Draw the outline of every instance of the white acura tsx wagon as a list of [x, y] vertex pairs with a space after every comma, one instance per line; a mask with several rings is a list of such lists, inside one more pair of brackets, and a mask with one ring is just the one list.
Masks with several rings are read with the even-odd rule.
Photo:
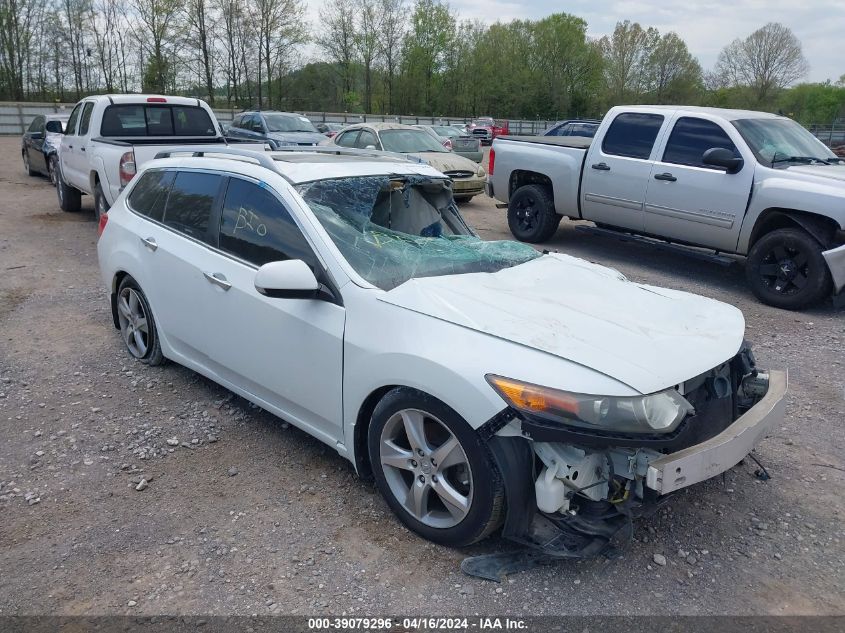
[[453, 199], [450, 180], [430, 166], [391, 155], [335, 148], [256, 153], [232, 149], [202, 153], [193, 148], [148, 161], [101, 222], [98, 254], [116, 325], [132, 357], [153, 366], [168, 359], [193, 369], [331, 445], [364, 476], [371, 474], [389, 506], [410, 529], [432, 541], [459, 547], [480, 540], [501, 526], [506, 537], [556, 556], [586, 556], [600, 552], [638, 516], [675, 491], [714, 476], [737, 464], [782, 416], [786, 373], [758, 369], [744, 337], [744, 320], [737, 308], [695, 295], [630, 282], [617, 272], [567, 255], [543, 254], [522, 243], [481, 241], [461, 218]]

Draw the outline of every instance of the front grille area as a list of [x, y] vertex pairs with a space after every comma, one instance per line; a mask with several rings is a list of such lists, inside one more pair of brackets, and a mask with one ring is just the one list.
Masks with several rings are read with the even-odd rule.
[[453, 170], [444, 172], [449, 178], [454, 179], [458, 179], [469, 178], [474, 175], [472, 171], [464, 170]]

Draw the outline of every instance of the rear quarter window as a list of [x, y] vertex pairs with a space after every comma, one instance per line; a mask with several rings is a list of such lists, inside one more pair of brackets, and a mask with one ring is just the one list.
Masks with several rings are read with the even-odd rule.
[[613, 120], [602, 142], [602, 151], [607, 154], [638, 159], [648, 159], [664, 119], [663, 115], [643, 113], [622, 113]]
[[175, 176], [175, 171], [151, 170], [142, 174], [139, 180], [130, 193], [127, 200], [130, 208], [138, 213], [158, 221], [162, 220], [165, 205], [169, 191]]

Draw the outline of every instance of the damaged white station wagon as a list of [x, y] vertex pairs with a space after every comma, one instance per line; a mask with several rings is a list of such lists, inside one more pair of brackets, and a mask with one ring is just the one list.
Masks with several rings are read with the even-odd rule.
[[744, 336], [744, 318], [737, 308], [699, 296], [630, 282], [617, 272], [567, 255], [543, 254], [520, 242], [480, 240], [466, 224], [454, 203], [449, 179], [429, 166], [388, 155], [337, 148], [262, 152], [190, 149], [148, 162], [101, 221], [98, 251], [103, 280], [109, 290], [115, 324], [134, 358], [154, 366], [166, 358], [187, 366], [333, 446], [363, 474], [371, 473], [390, 507], [411, 530], [437, 543], [464, 547], [503, 527], [504, 536], [558, 558], [600, 554], [665, 495], [719, 474], [736, 465], [783, 415], [786, 374], [757, 368]]

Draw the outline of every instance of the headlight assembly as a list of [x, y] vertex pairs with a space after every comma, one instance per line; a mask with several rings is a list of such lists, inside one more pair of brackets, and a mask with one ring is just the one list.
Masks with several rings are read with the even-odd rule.
[[694, 413], [694, 409], [689, 402], [673, 389], [643, 396], [622, 397], [578, 394], [540, 386], [494, 375], [489, 373], [486, 377], [488, 382], [510, 406], [522, 412], [562, 423], [569, 426], [616, 433], [668, 433], [674, 430], [687, 415]]

